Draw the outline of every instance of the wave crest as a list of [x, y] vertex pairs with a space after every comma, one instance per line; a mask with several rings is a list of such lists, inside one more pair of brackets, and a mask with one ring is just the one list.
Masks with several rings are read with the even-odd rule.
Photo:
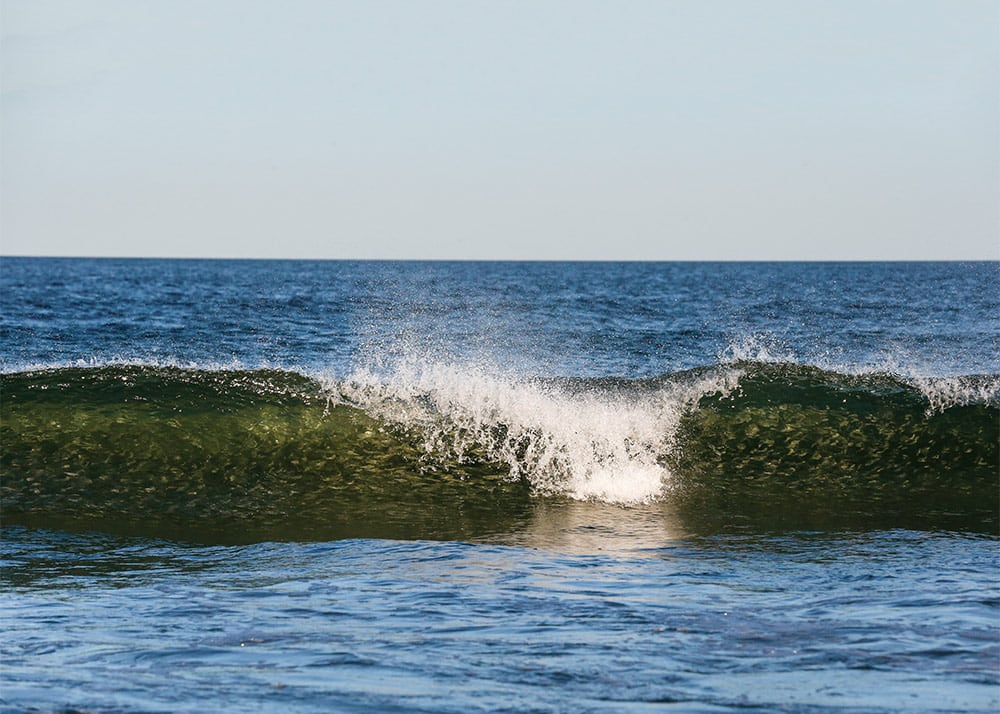
[[582, 387], [565, 380], [508, 381], [468, 367], [445, 364], [417, 365], [395, 370], [388, 378], [362, 370], [343, 383], [335, 386], [341, 400], [404, 429], [419, 433], [427, 456], [439, 463], [487, 460], [505, 464], [511, 480], [526, 479], [537, 493], [566, 495], [578, 499], [627, 504], [656, 501], [670, 485], [672, 475], [663, 458], [675, 448], [675, 435], [681, 419], [705, 394], [728, 392], [738, 383], [738, 370], [721, 370], [690, 381], [629, 382], [626, 390], [618, 379], [614, 389], [597, 379]]
[[142, 366], [52, 369], [0, 375], [0, 491], [7, 523], [50, 518], [154, 524], [216, 524], [301, 535], [320, 525], [354, 535], [371, 532], [371, 523], [400, 521], [398, 533], [446, 532], [413, 525], [419, 516], [440, 523], [498, 513], [511, 518], [539, 495], [627, 505], [658, 501], [727, 518], [753, 507], [766, 513], [866, 511], [891, 524], [893, 514], [929, 513], [933, 523], [957, 513], [995, 529], [1000, 417], [996, 376], [949, 378], [921, 385], [884, 373], [851, 375], [780, 363], [732, 363], [647, 378], [509, 379], [462, 365], [424, 362], [383, 374], [359, 371], [343, 382], [277, 370], [222, 371]]

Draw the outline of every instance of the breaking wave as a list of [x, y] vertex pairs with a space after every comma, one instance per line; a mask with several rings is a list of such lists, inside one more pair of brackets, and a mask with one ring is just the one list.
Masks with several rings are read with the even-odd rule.
[[283, 370], [205, 369], [129, 364], [39, 369], [0, 375], [0, 474], [5, 522], [31, 522], [47, 515], [86, 521], [265, 523], [349, 522], [349, 511], [386, 519], [394, 509], [436, 511], [440, 518], [482, 517], [484, 513], [511, 512], [535, 498], [558, 497], [623, 504], [675, 501], [721, 512], [737, 511], [750, 502], [773, 510], [810, 501], [816, 508], [934, 509], [978, 513], [995, 524], [1000, 410], [1000, 378], [994, 375], [909, 379], [886, 373], [847, 374], [783, 362], [736, 361], [639, 380], [620, 378], [507, 379], [464, 365], [427, 363], [398, 368], [384, 375], [361, 370], [341, 381]]

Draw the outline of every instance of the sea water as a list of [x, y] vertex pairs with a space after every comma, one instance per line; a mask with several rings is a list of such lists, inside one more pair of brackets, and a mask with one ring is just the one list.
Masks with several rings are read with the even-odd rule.
[[287, 711], [994, 711], [1000, 704], [1000, 551], [997, 546], [1000, 419], [1000, 266], [996, 263], [789, 264], [208, 261], [3, 258], [0, 262], [0, 495], [3, 499], [0, 710], [127, 712]]

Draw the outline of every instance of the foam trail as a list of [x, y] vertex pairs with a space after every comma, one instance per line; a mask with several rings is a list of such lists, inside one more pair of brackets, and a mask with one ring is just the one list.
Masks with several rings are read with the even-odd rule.
[[385, 377], [362, 369], [338, 387], [342, 400], [421, 436], [428, 459], [467, 462], [482, 459], [506, 464], [511, 479], [526, 479], [537, 493], [567, 495], [575, 499], [631, 504], [655, 501], [670, 487], [671, 474], [662, 462], [671, 449], [679, 420], [705, 393], [731, 390], [739, 377], [737, 370], [728, 370], [683, 383], [658, 383], [645, 389], [573, 391], [551, 382], [499, 378], [474, 367], [438, 363], [426, 364], [409, 363]]

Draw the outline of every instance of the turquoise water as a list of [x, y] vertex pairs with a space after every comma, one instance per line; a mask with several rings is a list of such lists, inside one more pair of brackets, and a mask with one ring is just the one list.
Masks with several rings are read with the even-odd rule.
[[211, 711], [993, 711], [1000, 707], [1000, 563], [998, 559], [1000, 369], [997, 264], [761, 264], [387, 263], [4, 259], [0, 264], [0, 494], [3, 504], [0, 711], [190, 712]]

